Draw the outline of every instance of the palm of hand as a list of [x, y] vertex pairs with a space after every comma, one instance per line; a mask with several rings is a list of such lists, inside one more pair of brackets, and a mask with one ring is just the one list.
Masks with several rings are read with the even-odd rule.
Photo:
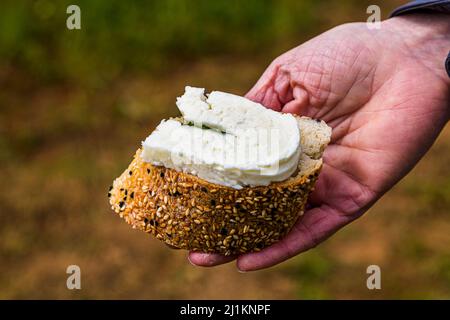
[[[366, 211], [375, 201], [408, 172], [429, 147], [445, 123], [441, 113], [435, 111], [446, 109], [447, 86], [434, 70], [409, 53], [407, 46], [398, 43], [394, 50], [387, 45], [393, 35], [376, 35], [363, 24], [351, 24], [336, 28], [280, 56], [269, 67], [247, 97], [275, 110], [295, 113], [325, 120], [333, 129], [332, 140], [324, 155], [324, 165], [315, 189], [310, 199], [310, 208], [283, 240], [260, 252], [243, 255], [238, 258], [238, 267], [242, 270], [252, 270], [270, 266], [311, 248]], [[213, 265], [230, 260], [220, 256], [191, 253], [190, 258], [195, 264]], [[436, 104], [433, 108], [423, 108], [430, 104]]]

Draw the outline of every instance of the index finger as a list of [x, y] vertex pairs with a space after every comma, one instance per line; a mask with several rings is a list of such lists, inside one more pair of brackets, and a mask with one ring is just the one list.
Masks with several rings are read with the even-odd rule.
[[209, 267], [211, 267], [230, 262], [236, 259], [236, 256], [227, 256], [219, 254], [213, 254], [195, 251], [191, 251], [188, 255], [188, 259], [190, 263], [196, 266]]
[[333, 234], [342, 227], [350, 222], [353, 219], [326, 205], [320, 207], [314, 208], [308, 211], [301, 217], [298, 220], [292, 229], [285, 238], [259, 252], [254, 252], [245, 254], [238, 257], [237, 262], [238, 269], [242, 271], [252, 271], [270, 267], [286, 260], [300, 253], [308, 250], [316, 246], [321, 242]]

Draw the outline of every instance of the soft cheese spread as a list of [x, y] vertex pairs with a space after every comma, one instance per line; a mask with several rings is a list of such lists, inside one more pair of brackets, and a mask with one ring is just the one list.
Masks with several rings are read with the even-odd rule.
[[240, 96], [218, 91], [205, 95], [205, 89], [200, 88], [186, 87], [183, 95], [177, 99], [177, 106], [183, 117], [162, 121], [152, 133], [142, 142], [143, 151], [141, 155], [144, 161], [198, 176], [206, 181], [239, 189], [245, 186], [266, 186], [272, 182], [286, 180], [297, 171], [301, 150], [301, 134], [297, 120], [293, 115], [280, 113], [266, 108], [260, 104]]

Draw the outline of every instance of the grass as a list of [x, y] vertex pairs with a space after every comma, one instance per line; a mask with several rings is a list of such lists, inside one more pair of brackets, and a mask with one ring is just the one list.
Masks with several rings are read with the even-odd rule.
[[[186, 262], [185, 252], [170, 250], [148, 235], [132, 230], [110, 211], [105, 194], [112, 180], [126, 167], [139, 143], [162, 118], [176, 114], [174, 100], [186, 83], [243, 94], [252, 86], [271, 59], [285, 50], [339, 23], [364, 19], [368, 1], [246, 1], [200, 1], [192, 8], [187, 1], [133, 2], [111, 1], [77, 1], [82, 10], [82, 32], [68, 31], [65, 27], [65, 1], [2, 1], [0, 13], [0, 124], [0, 177], [6, 184], [0, 196], [0, 298], [221, 298], [225, 299], [274, 298], [450, 298], [450, 284], [448, 248], [450, 244], [448, 215], [450, 204], [449, 168], [450, 132], [447, 128], [425, 158], [408, 176], [363, 217], [317, 248], [269, 270], [245, 274], [237, 273], [231, 264], [212, 269], [195, 268]], [[366, 289], [366, 269], [369, 264], [378, 264], [382, 269], [382, 291], [375, 292]], [[78, 264], [82, 271], [82, 291], [66, 290], [66, 266]], [[382, 8], [384, 17], [400, 1], [385, 1]]]

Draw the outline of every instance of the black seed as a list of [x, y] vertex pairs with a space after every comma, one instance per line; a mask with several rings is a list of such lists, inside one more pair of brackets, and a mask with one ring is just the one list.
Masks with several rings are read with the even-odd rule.
[[147, 173], [150, 174], [150, 169], [147, 168]]
[[160, 175], [161, 178], [165, 177], [164, 176], [164, 172], [161, 172]]
[[235, 206], [236, 209], [241, 209], [241, 205], [238, 203], [236, 203]]
[[176, 197], [181, 195], [181, 193], [177, 191], [173, 192], [169, 192], [169, 195]]
[[124, 191], [124, 188], [121, 188], [120, 191]]
[[144, 222], [147, 224], [149, 221], [147, 218], [144, 218]]
[[125, 204], [126, 203], [122, 201], [120, 202], [119, 203], [119, 208], [122, 209]]
[[132, 175], [132, 171], [130, 169], [129, 173], [130, 177]]
[[133, 199], [134, 197], [134, 193], [133, 191], [130, 195], [130, 198]]
[[316, 122], [321, 122], [321, 120], [319, 119], [315, 119]]
[[127, 195], [128, 194], [128, 190], [125, 190], [125, 193], [123, 194]]
[[111, 196], [111, 194], [112, 193], [108, 192], [108, 198], [112, 197]]
[[149, 222], [151, 226], [157, 226], [160, 224], [155, 220], [151, 219]]
[[236, 207], [240, 213], [247, 213], [247, 210], [241, 206], [240, 205], [236, 206]]
[[168, 233], [166, 233], [167, 237], [170, 238], [172, 237], [172, 235]]
[[108, 191], [111, 191], [113, 187], [114, 186], [110, 186]]
[[264, 243], [260, 242], [256, 244], [256, 248], [261, 249], [263, 248], [263, 244]]
[[224, 227], [222, 229], [221, 227], [220, 234], [224, 236], [228, 234], [228, 230]]
[[207, 192], [209, 191], [204, 187], [201, 187], [201, 191], [206, 193]]
[[123, 199], [123, 201], [126, 201], [127, 200], [127, 196], [126, 195]]
[[256, 197], [257, 196], [261, 196], [261, 192], [258, 190], [256, 191], [255, 192]]
[[217, 205], [216, 204], [216, 202], [213, 198], [211, 201], [210, 199], [210, 204], [213, 206]]

